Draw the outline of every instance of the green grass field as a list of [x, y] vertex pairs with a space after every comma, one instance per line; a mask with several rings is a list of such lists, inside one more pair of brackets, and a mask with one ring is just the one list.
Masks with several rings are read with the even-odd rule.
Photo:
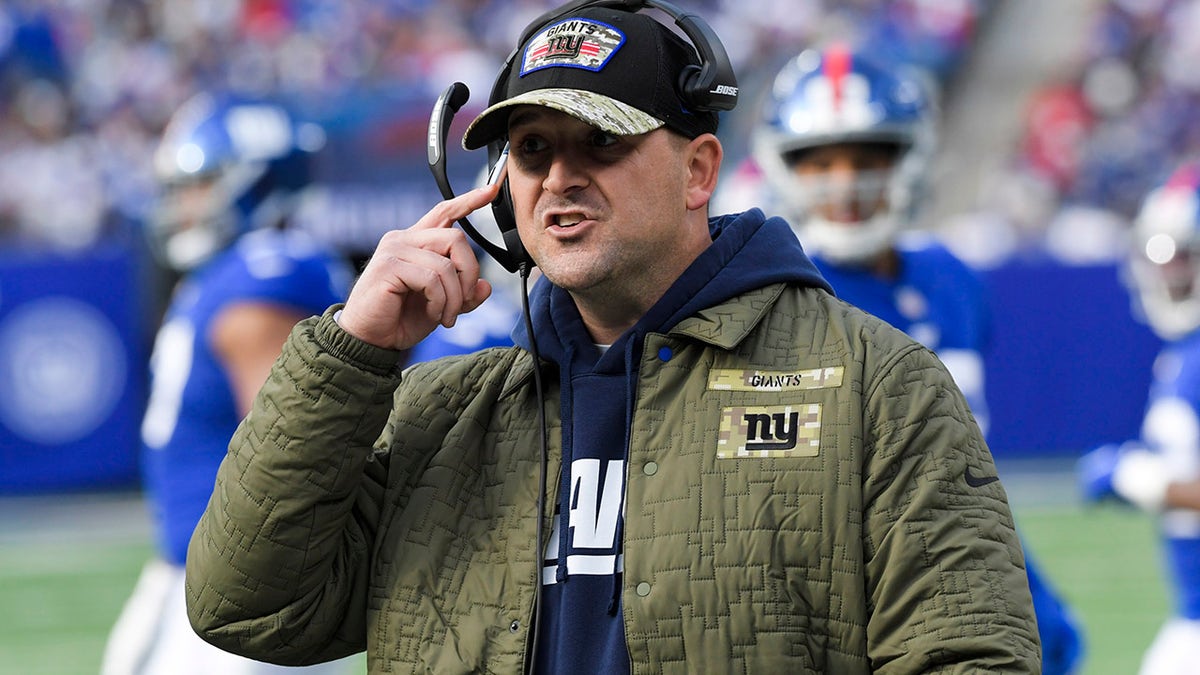
[[1087, 659], [1082, 670], [1082, 675], [1132, 675], [1137, 672], [1142, 651], [1149, 645], [1168, 611], [1166, 590], [1161, 572], [1158, 543], [1152, 519], [1131, 509], [1114, 506], [1086, 509], [1075, 507], [1040, 507], [1016, 512], [1017, 523], [1029, 550], [1052, 582], [1075, 610], [1086, 632]]
[[[73, 497], [60, 503], [46, 500], [0, 500], [0, 675], [93, 675], [97, 673], [105, 638], [150, 551], [141, 508], [133, 499], [88, 501]], [[1048, 575], [1077, 611], [1087, 631], [1088, 655], [1084, 675], [1128, 675], [1135, 673], [1142, 649], [1150, 642], [1166, 612], [1166, 592], [1160, 574], [1157, 544], [1150, 519], [1129, 509], [1112, 506], [1085, 510], [1071, 504], [1041, 504], [1015, 510], [1024, 540]]]

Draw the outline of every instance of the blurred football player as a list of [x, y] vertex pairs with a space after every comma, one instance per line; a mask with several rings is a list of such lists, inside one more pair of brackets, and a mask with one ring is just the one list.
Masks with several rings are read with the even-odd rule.
[[803, 244], [840, 297], [884, 319], [935, 351], [951, 372], [986, 434], [987, 422], [982, 349], [987, 339], [990, 319], [983, 287], [976, 275], [941, 244], [911, 228], [917, 204], [928, 177], [935, 144], [936, 105], [920, 76], [886, 68], [858, 52], [839, 46], [820, 51], [808, 50], [789, 62], [777, 76], [752, 140], [753, 155], [778, 208], [790, 217]]
[[1080, 476], [1085, 498], [1094, 501], [1114, 496], [1158, 516], [1175, 607], [1142, 659], [1140, 674], [1167, 675], [1197, 672], [1200, 662], [1200, 329], [1200, 164], [1190, 162], [1176, 169], [1170, 177], [1147, 195], [1134, 222], [1133, 244], [1127, 270], [1135, 316], [1142, 317], [1165, 343], [1153, 366], [1153, 377], [1140, 439], [1103, 447], [1085, 455], [1080, 461]]
[[[982, 282], [973, 271], [930, 236], [912, 231], [917, 203], [927, 178], [934, 149], [937, 116], [930, 83], [920, 74], [886, 66], [842, 45], [804, 52], [786, 64], [774, 80], [752, 140], [753, 157], [776, 206], [795, 227], [797, 235], [839, 297], [889, 322], [938, 354], [967, 399], [985, 435], [988, 423], [982, 352], [989, 334], [990, 315]], [[1046, 585], [1027, 553], [1027, 567], [1043, 644], [1044, 674], [1072, 673], [1081, 658], [1080, 630], [1060, 598]]]
[[205, 643], [191, 630], [184, 607], [184, 566], [188, 541], [212, 491], [216, 471], [238, 422], [245, 416], [294, 323], [346, 297], [352, 276], [346, 262], [302, 232], [288, 227], [288, 219], [310, 180], [312, 155], [325, 141], [320, 127], [300, 123], [283, 108], [269, 103], [224, 101], [203, 94], [188, 101], [171, 119], [155, 156], [155, 170], [163, 192], [150, 232], [161, 263], [181, 275], [155, 341], [151, 364], [152, 388], [142, 426], [143, 488], [152, 507], [157, 555], [145, 567], [110, 636], [101, 668], [104, 675], [310, 672], [339, 673], [347, 669], [341, 661], [303, 669], [283, 668], [231, 655]]

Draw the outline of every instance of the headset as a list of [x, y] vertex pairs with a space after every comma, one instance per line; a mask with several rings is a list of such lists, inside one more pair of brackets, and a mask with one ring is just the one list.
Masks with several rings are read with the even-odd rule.
[[[533, 34], [548, 24], [584, 8], [603, 7], [622, 9], [633, 13], [648, 8], [660, 10], [672, 18], [698, 52], [701, 64], [687, 66], [680, 75], [677, 88], [681, 98], [692, 110], [700, 112], [729, 111], [736, 106], [738, 94], [737, 80], [726, 51], [718, 36], [701, 17], [662, 0], [576, 0], [564, 6], [547, 11], [528, 25], [499, 72], [490, 95], [489, 106], [502, 100], [514, 65], [522, 47]], [[456, 221], [479, 246], [509, 272], [528, 271], [534, 266], [518, 235], [509, 187], [506, 179], [491, 207], [505, 246], [499, 246], [486, 238], [464, 217]], [[429, 167], [444, 198], [452, 199], [455, 195], [449, 183], [445, 163], [445, 152], [448, 130], [453, 117], [469, 99], [469, 90], [465, 84], [456, 81], [439, 96], [432, 109], [427, 136], [427, 151]], [[508, 152], [507, 139], [501, 138], [488, 144], [488, 176], [497, 177]]]

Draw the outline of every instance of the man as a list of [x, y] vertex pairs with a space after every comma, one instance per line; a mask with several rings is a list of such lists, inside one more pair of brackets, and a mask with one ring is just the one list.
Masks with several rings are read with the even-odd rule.
[[1187, 162], [1147, 195], [1135, 220], [1129, 268], [1134, 309], [1166, 343], [1157, 358], [1140, 439], [1095, 450], [1080, 460], [1080, 475], [1085, 498], [1094, 501], [1115, 496], [1158, 517], [1175, 607], [1142, 659], [1140, 674], [1194, 673], [1200, 660], [1200, 329], [1200, 165]]
[[[344, 306], [299, 325], [230, 448], [214, 496], [188, 551], [189, 616], [201, 636], [228, 649], [283, 663], [310, 663], [366, 649], [370, 671], [617, 672], [1035, 672], [1039, 648], [1023, 560], [1001, 484], [967, 485], [965, 474], [995, 477], [992, 460], [947, 372], [931, 353], [887, 325], [835, 299], [783, 221], [756, 212], [708, 218], [722, 157], [712, 97], [737, 93], [731, 80], [690, 88], [721, 55], [710, 40], [697, 51], [649, 14], [580, 2], [527, 28], [486, 109], [467, 129], [464, 147], [508, 144], [507, 191], [521, 242], [543, 274], [532, 294], [532, 331], [517, 330], [516, 346], [425, 362], [398, 373], [399, 352], [483, 302], [491, 289], [456, 221], [500, 196], [500, 182], [440, 203], [410, 228], [386, 234]], [[712, 34], [691, 15], [688, 36]]]
[[[975, 273], [932, 237], [914, 230], [914, 215], [928, 175], [936, 131], [936, 105], [919, 75], [875, 61], [862, 51], [838, 44], [825, 49], [805, 51], [789, 62], [776, 77], [753, 139], [754, 155], [769, 186], [819, 270], [842, 299], [888, 322], [936, 352], [962, 391], [985, 436], [988, 428], [983, 353], [988, 338], [990, 317], [983, 285]], [[1043, 646], [1043, 675], [1064, 675], [1074, 671], [1082, 661], [1082, 635], [1070, 611], [1038, 571], [1026, 551], [1026, 564]]]
[[[300, 192], [311, 181], [310, 158], [323, 137], [319, 129], [298, 124], [287, 111], [274, 104], [246, 101], [226, 101], [202, 94], [186, 103], [172, 118], [156, 155], [156, 171], [164, 192], [152, 230], [161, 262], [181, 277], [157, 337], [151, 364], [152, 390], [142, 425], [142, 481], [154, 515], [156, 557], [147, 564], [109, 639], [102, 666], [103, 675], [174, 673], [268, 674], [293, 671], [224, 652], [200, 640], [188, 624], [184, 603], [184, 564], [189, 538], [209, 499], [217, 469], [239, 420], [246, 415], [294, 323], [345, 297], [351, 275], [340, 260], [301, 232], [285, 229]], [[304, 672], [337, 673], [346, 668], [332, 664]]]

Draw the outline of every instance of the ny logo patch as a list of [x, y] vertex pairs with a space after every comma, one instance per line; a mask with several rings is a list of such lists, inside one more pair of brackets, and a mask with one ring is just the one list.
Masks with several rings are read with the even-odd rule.
[[610, 25], [597, 21], [577, 18], [558, 22], [544, 29], [529, 41], [523, 57], [520, 72], [521, 77], [542, 68], [557, 67], [579, 68], [596, 72], [601, 71], [625, 41], [625, 34]]
[[717, 458], [722, 459], [789, 457], [816, 457], [819, 451], [821, 419], [821, 404], [801, 404], [793, 405], [725, 408], [722, 414], [717, 445]]

